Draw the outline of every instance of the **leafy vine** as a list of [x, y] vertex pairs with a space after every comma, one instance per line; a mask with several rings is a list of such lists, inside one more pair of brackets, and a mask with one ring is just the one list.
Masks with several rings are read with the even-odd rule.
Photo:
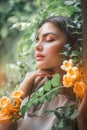
[[21, 111], [22, 115], [24, 115], [27, 109], [30, 108], [31, 108], [32, 105], [38, 105], [39, 103], [43, 103], [46, 101], [44, 100], [49, 100], [50, 101], [53, 94], [58, 95], [60, 91], [60, 87], [61, 89], [60, 84], [61, 86], [60, 79], [60, 75], [59, 74], [55, 74], [51, 80], [47, 81], [44, 85], [45, 86], [40, 87], [42, 88], [37, 91], [37, 89], [31, 96], [27, 102], [25, 106], [22, 107]]

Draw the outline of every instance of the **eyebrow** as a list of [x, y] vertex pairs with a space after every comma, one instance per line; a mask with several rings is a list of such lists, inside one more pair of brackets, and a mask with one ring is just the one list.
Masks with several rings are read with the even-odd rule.
[[52, 32], [48, 32], [48, 33], [43, 34], [44, 37], [50, 34], [57, 36], [56, 34]]

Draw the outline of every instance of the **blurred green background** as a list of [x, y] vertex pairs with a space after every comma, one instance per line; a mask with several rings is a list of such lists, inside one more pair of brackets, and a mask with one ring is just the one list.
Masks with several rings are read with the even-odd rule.
[[40, 8], [41, 1], [39, 0], [0, 0], [0, 88], [1, 90], [0, 95], [6, 94], [10, 94], [8, 93], [10, 92], [6, 91], [10, 89], [10, 91], [13, 90], [13, 89], [16, 84], [20, 80], [20, 76], [19, 69], [15, 64], [16, 62], [17, 50], [17, 46], [24, 33], [24, 32], [17, 29], [11, 29], [12, 25], [19, 22], [26, 22], [31, 21], [38, 12], [39, 6]]
[[0, 0], [0, 57], [3, 63], [14, 62], [14, 58], [16, 53], [16, 46], [18, 42], [19, 41], [22, 34], [21, 32], [15, 29], [13, 30], [10, 29], [12, 25], [21, 21], [23, 22], [27, 21], [27, 22], [32, 19], [35, 15], [36, 14], [38, 13], [38, 9], [40, 5], [39, 1], [37, 0]]
[[81, 24], [81, 16], [80, 1], [78, 0], [43, 0], [0, 0], [0, 96], [5, 95], [6, 95], [10, 96], [11, 92], [15, 89], [15, 87], [19, 86], [20, 82], [23, 80], [24, 76], [27, 71], [30, 71], [35, 69], [34, 49], [35, 40], [35, 36], [37, 29], [36, 31], [37, 26], [41, 20], [50, 16], [55, 15], [61, 15], [71, 17], [71, 18], [78, 28], [80, 32]]

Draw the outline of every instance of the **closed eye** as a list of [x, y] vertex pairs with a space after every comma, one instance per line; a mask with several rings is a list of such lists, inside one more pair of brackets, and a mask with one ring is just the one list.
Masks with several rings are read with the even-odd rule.
[[53, 42], [55, 40], [53, 39], [50, 39], [46, 40], [46, 42]]

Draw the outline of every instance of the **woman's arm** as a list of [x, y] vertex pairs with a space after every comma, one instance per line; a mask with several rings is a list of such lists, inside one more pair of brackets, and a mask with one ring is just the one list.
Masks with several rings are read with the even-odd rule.
[[77, 119], [78, 129], [79, 130], [87, 130], [87, 93], [86, 91], [86, 96], [85, 97], [82, 101], [79, 107], [79, 115]]
[[[49, 77], [52, 76], [52, 73], [49, 71], [37, 70], [39, 71], [31, 72], [27, 73], [23, 81], [20, 85], [20, 88], [19, 89], [23, 91], [25, 93], [24, 98], [30, 94], [32, 87], [33, 83], [36, 81], [37, 83], [38, 78], [40, 83], [40, 78], [42, 81], [42, 78], [40, 77], [49, 76]], [[37, 79], [36, 80], [36, 78], [37, 78]]]
[[16, 122], [6, 121], [8, 122], [0, 123], [0, 130], [16, 130], [17, 129], [17, 125]]

